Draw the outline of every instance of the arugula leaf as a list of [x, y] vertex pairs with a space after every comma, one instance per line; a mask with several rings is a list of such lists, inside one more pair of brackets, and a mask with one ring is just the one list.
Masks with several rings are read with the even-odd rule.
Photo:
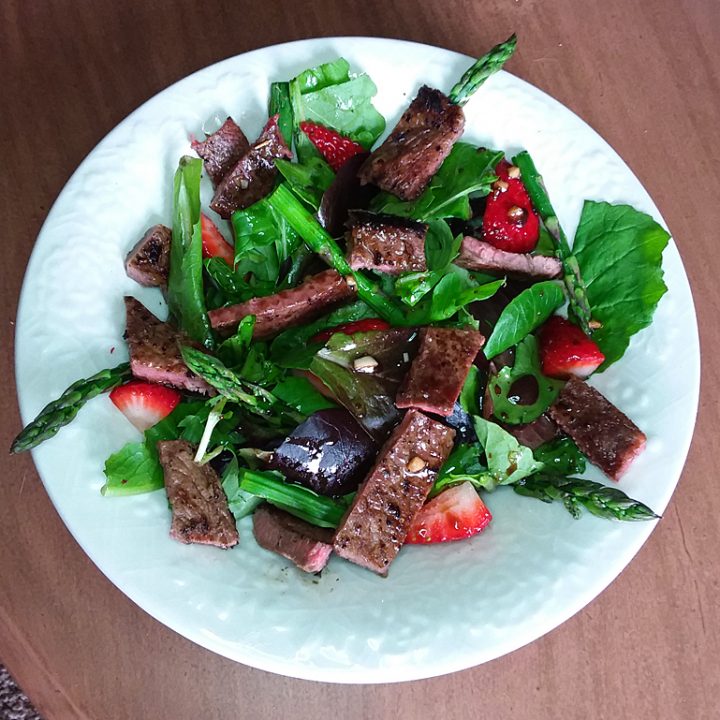
[[[493, 406], [493, 413], [496, 418], [508, 424], [523, 424], [531, 422], [541, 416], [555, 400], [564, 383], [547, 377], [542, 373], [539, 360], [537, 339], [532, 335], [528, 335], [518, 344], [513, 367], [504, 366], [494, 377], [489, 379], [488, 387]], [[512, 392], [513, 385], [520, 379], [528, 376], [534, 377], [537, 383], [537, 398], [532, 404], [520, 404]]]
[[290, 376], [276, 385], [273, 389], [273, 394], [288, 405], [296, 409], [304, 415], [308, 416], [320, 410], [330, 408], [336, 408], [337, 404], [324, 397], [305, 377]]
[[283, 159], [276, 159], [275, 164], [278, 169], [296, 195], [314, 210], [319, 208], [323, 195], [335, 178], [335, 174], [328, 164], [320, 157], [310, 157], [301, 163], [293, 163]]
[[218, 355], [224, 364], [232, 369], [236, 368], [245, 360], [252, 341], [252, 335], [255, 323], [255, 316], [246, 316], [240, 322], [235, 334], [225, 340], [218, 348]]
[[173, 224], [170, 251], [170, 266], [167, 297], [169, 309], [180, 328], [196, 341], [208, 347], [213, 346], [213, 336], [206, 310], [203, 285], [203, 272], [200, 208], [200, 183], [202, 160], [184, 155], [180, 160], [174, 179], [173, 204]]
[[485, 452], [489, 472], [493, 477], [496, 485], [506, 485], [515, 483], [542, 469], [543, 464], [535, 460], [531, 449], [520, 444], [515, 437], [496, 424], [475, 415], [473, 421], [479, 441]]
[[270, 86], [270, 95], [268, 107], [268, 112], [269, 118], [278, 114], [278, 127], [287, 145], [291, 147], [293, 131], [293, 113], [288, 82], [273, 82]]
[[627, 205], [614, 205], [604, 202], [585, 201], [574, 242], [573, 251], [581, 270], [594, 318], [603, 325], [593, 332], [593, 338], [607, 358], [597, 371], [602, 371], [621, 358], [629, 344], [630, 337], [650, 324], [659, 300], [668, 289], [663, 280], [662, 254], [671, 236], [651, 217]]
[[560, 287], [554, 281], [545, 281], [534, 284], [516, 296], [503, 310], [484, 348], [485, 356], [490, 359], [516, 344], [537, 327], [546, 321], [554, 311], [564, 303], [564, 296]]
[[566, 476], [586, 471], [586, 458], [571, 438], [563, 437], [545, 443], [534, 450], [533, 454], [536, 460], [543, 463], [545, 472]]
[[503, 156], [503, 152], [478, 148], [465, 142], [457, 142], [421, 196], [413, 201], [402, 201], [386, 192], [380, 193], [371, 204], [372, 210], [427, 221], [434, 218], [442, 218], [455, 217], [467, 220], [471, 217], [469, 196], [483, 196], [489, 194], [492, 184], [497, 178], [493, 170]]
[[425, 256], [428, 270], [442, 270], [448, 267], [458, 254], [463, 239], [461, 234], [454, 238], [451, 230], [446, 221], [439, 219], [428, 221], [428, 229], [425, 241]]

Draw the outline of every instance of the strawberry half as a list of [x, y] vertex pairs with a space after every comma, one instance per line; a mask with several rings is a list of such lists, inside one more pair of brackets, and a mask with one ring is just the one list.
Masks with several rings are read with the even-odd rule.
[[211, 219], [201, 213], [202, 249], [204, 258], [219, 257], [223, 259], [232, 267], [234, 266], [234, 249], [225, 239]]
[[580, 328], [564, 318], [557, 316], [552, 316], [539, 331], [539, 351], [543, 373], [549, 377], [561, 379], [568, 379], [571, 375], [582, 379], [586, 378], [596, 370], [604, 361], [605, 357], [596, 343], [583, 332]]
[[[493, 192], [488, 196], [482, 224], [483, 240], [504, 251], [516, 253], [529, 253], [536, 247], [539, 237], [539, 220], [526, 189], [519, 176], [511, 177], [509, 172], [512, 166], [505, 160], [503, 160], [494, 168], [499, 180], [493, 186]], [[515, 167], [512, 174], [516, 175], [518, 171]]]
[[182, 398], [178, 391], [161, 385], [140, 381], [132, 381], [114, 389], [110, 394], [110, 399], [115, 405], [137, 429], [143, 432], [156, 424], [172, 412]]
[[479, 533], [490, 523], [492, 516], [469, 481], [445, 490], [422, 507], [415, 517], [406, 538], [405, 543], [422, 544], [444, 542], [463, 539]]
[[307, 121], [300, 122], [300, 127], [331, 167], [336, 173], [350, 157], [366, 151], [361, 145], [334, 130], [318, 124]]
[[311, 337], [310, 342], [325, 343], [336, 333], [343, 333], [347, 335], [352, 335], [357, 333], [380, 330], [388, 330], [392, 326], [386, 321], [379, 318], [368, 318], [339, 325], [322, 331]]

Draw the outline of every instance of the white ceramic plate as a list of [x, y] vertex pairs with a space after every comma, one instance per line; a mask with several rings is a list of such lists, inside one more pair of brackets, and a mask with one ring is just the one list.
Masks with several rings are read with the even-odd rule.
[[[167, 537], [170, 518], [164, 492], [126, 498], [102, 498], [104, 458], [138, 435], [104, 396], [88, 403], [75, 422], [34, 452], [34, 460], [53, 503], [77, 541], [110, 580], [152, 616], [200, 645], [248, 665], [300, 678], [352, 683], [418, 679], [463, 669], [503, 655], [555, 628], [594, 598], [619, 574], [647, 538], [656, 523], [619, 524], [586, 516], [575, 522], [560, 505], [546, 505], [503, 489], [487, 498], [495, 520], [484, 534], [470, 541], [442, 546], [404, 548], [385, 580], [334, 557], [321, 578], [305, 575], [254, 544], [248, 519], [241, 523], [241, 545], [230, 551], [178, 544]], [[165, 313], [159, 291], [142, 289], [124, 275], [123, 256], [149, 224], [170, 221], [172, 176], [179, 157], [189, 151], [188, 133], [200, 134], [204, 122], [215, 114], [231, 114], [252, 138], [264, 124], [269, 81], [289, 78], [306, 67], [344, 55], [356, 71], [367, 71], [380, 87], [375, 103], [392, 127], [422, 82], [447, 90], [472, 59], [438, 48], [384, 39], [338, 38], [302, 41], [253, 51], [197, 72], [154, 97], [113, 130], [85, 160], [62, 191], [39, 236], [24, 283], [17, 325], [17, 379], [23, 420], [27, 421], [71, 382], [125, 359], [123, 295], [134, 294], [157, 313]], [[676, 246], [671, 243], [663, 258], [669, 292], [661, 301], [652, 327], [635, 337], [624, 359], [592, 382], [648, 433], [648, 446], [621, 484], [622, 489], [662, 513], [679, 478], [691, 438], [698, 400], [699, 356], [696, 320], [687, 279]], [[562, 223], [572, 237], [584, 198], [629, 203], [663, 221], [648, 194], [614, 151], [572, 112], [525, 82], [504, 72], [492, 77], [467, 106], [466, 140], [514, 151], [527, 147], [543, 173]]]

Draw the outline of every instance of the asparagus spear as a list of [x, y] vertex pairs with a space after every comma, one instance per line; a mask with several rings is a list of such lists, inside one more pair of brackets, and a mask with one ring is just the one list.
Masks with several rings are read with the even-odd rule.
[[126, 362], [114, 368], [102, 370], [89, 378], [78, 380], [66, 389], [59, 398], [48, 404], [31, 423], [26, 426], [13, 442], [10, 451], [16, 454], [30, 449], [55, 435], [59, 429], [73, 420], [81, 408], [89, 399], [111, 390], [131, 377], [130, 365]]
[[514, 33], [508, 40], [495, 46], [487, 53], [481, 57], [466, 71], [458, 82], [454, 85], [449, 94], [450, 101], [461, 106], [465, 105], [472, 95], [488, 78], [501, 69], [504, 64], [511, 56], [516, 48], [517, 39]]
[[270, 86], [270, 91], [269, 108], [268, 113], [270, 117], [278, 114], [278, 127], [286, 143], [290, 147], [292, 142], [293, 124], [293, 111], [290, 99], [290, 91], [288, 82], [273, 82]]
[[594, 515], [602, 518], [632, 521], [655, 519], [659, 517], [646, 505], [629, 497], [620, 490], [587, 480], [542, 473], [525, 478], [513, 486], [515, 492], [521, 495], [536, 498], [545, 502], [562, 501], [569, 512], [576, 518], [580, 516], [583, 507]]
[[277, 473], [240, 469], [240, 489], [263, 498], [269, 502], [311, 524], [322, 527], [336, 528], [340, 522], [347, 509], [347, 505], [331, 498], [318, 495], [307, 488], [297, 485], [284, 482]]
[[352, 270], [337, 242], [326, 232], [312, 215], [285, 185], [280, 185], [266, 200], [290, 225], [302, 238], [306, 244], [326, 262], [344, 276], [352, 276], [357, 287], [358, 295], [374, 310], [393, 325], [403, 325], [405, 316], [403, 311], [389, 298], [385, 295], [376, 283], [361, 273]]
[[589, 335], [592, 331], [591, 318], [591, 311], [584, 282], [581, 277], [579, 265], [569, 245], [567, 238], [560, 225], [544, 185], [542, 177], [537, 170], [531, 157], [527, 151], [523, 151], [513, 158], [513, 163], [520, 169], [523, 182], [534, 206], [540, 215], [546, 228], [554, 241], [557, 257], [562, 261], [564, 274], [563, 279], [571, 310], [575, 315], [585, 333]]

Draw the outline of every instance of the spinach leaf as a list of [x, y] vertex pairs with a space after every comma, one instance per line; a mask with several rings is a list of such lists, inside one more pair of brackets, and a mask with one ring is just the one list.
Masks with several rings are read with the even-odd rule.
[[481, 386], [480, 371], [476, 365], [471, 365], [469, 372], [459, 396], [458, 401], [465, 412], [474, 415], [481, 415], [480, 398], [480, 392]]
[[630, 337], [650, 324], [659, 300], [668, 289], [663, 280], [662, 255], [670, 236], [653, 218], [627, 205], [614, 205], [604, 202], [585, 201], [574, 243], [573, 251], [581, 270], [593, 316], [602, 326], [593, 332], [593, 338], [607, 358], [598, 371], [602, 371], [622, 357], [629, 343]]
[[293, 113], [288, 82], [273, 82], [270, 86], [270, 94], [268, 112], [270, 117], [278, 114], [278, 127], [287, 145], [291, 147], [293, 132]]
[[200, 213], [200, 183], [202, 160], [184, 155], [180, 160], [174, 179], [173, 204], [173, 223], [170, 253], [170, 267], [168, 283], [168, 306], [179, 327], [193, 339], [207, 347], [213, 347], [213, 336], [206, 310], [203, 283], [202, 243]]
[[427, 221], [434, 218], [456, 217], [467, 220], [471, 217], [471, 212], [469, 200], [470, 195], [481, 196], [489, 194], [492, 184], [497, 178], [493, 170], [503, 156], [502, 152], [478, 148], [465, 142], [458, 142], [453, 146], [452, 150], [421, 196], [413, 201], [402, 201], [388, 193], [380, 193], [371, 204], [372, 210]]
[[335, 60], [306, 70], [300, 73], [293, 81], [301, 93], [304, 94], [322, 89], [329, 86], [339, 84], [350, 80], [349, 71], [350, 67], [348, 61], [341, 57]]
[[586, 458], [570, 437], [563, 437], [545, 443], [532, 452], [537, 461], [543, 463], [545, 472], [565, 476], [586, 472]]
[[434, 288], [444, 275], [444, 271], [438, 270], [432, 270], [407, 273], [396, 279], [394, 286], [393, 291], [403, 302], [411, 307], [416, 305]]
[[251, 344], [253, 331], [255, 323], [255, 316], [246, 316], [240, 322], [234, 335], [226, 339], [218, 348], [218, 355], [224, 364], [234, 370], [244, 362]]
[[338, 407], [337, 405], [325, 397], [304, 377], [289, 376], [274, 387], [273, 394], [288, 405], [296, 409], [304, 415], [308, 416], [322, 409]]
[[319, 208], [323, 195], [333, 181], [335, 174], [328, 164], [321, 157], [311, 157], [300, 163], [294, 163], [281, 159], [275, 161], [276, 166], [296, 195], [314, 210]]
[[490, 359], [516, 344], [537, 327], [546, 321], [554, 311], [564, 303], [564, 295], [559, 285], [552, 281], [545, 281], [534, 284], [515, 297], [503, 310], [484, 349], [485, 356]]
[[447, 222], [441, 219], [429, 220], [425, 243], [425, 256], [428, 270], [444, 270], [457, 257], [462, 240], [462, 234], [454, 238]]
[[432, 498], [449, 487], [466, 482], [471, 482], [475, 488], [493, 490], [497, 484], [495, 479], [486, 466], [481, 462], [480, 457], [483, 451], [482, 447], [477, 444], [457, 444], [439, 472], [430, 494]]
[[238, 271], [232, 269], [223, 258], [212, 257], [205, 260], [205, 270], [212, 283], [206, 285], [206, 298], [207, 306], [213, 308], [224, 305], [244, 302], [254, 297], [270, 295], [275, 291], [275, 283], [271, 281], [258, 281], [253, 277], [249, 283]]
[[[555, 400], [564, 383], [547, 377], [542, 373], [539, 360], [537, 339], [532, 335], [528, 335], [518, 344], [513, 367], [504, 367], [493, 377], [489, 379], [488, 386], [493, 406], [493, 413], [496, 418], [508, 424], [523, 424], [531, 422], [541, 416]], [[537, 397], [534, 402], [527, 404], [520, 404], [512, 391], [514, 383], [526, 376], [534, 377], [537, 384]]]

